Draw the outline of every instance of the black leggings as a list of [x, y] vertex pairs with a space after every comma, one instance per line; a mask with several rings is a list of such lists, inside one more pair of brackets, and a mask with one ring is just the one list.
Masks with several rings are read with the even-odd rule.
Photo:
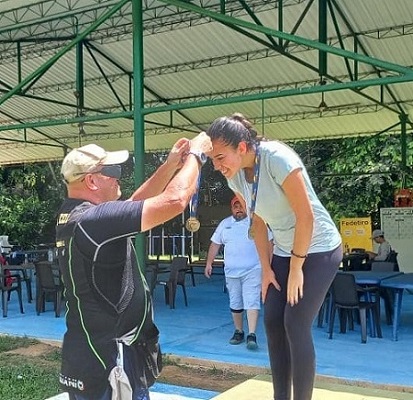
[[299, 300], [298, 304], [292, 307], [288, 304], [286, 298], [287, 282], [289, 270], [290, 258], [274, 256], [272, 260], [272, 268], [275, 273], [276, 278], [281, 287], [281, 291], [276, 290], [274, 286], [270, 285], [264, 305], [264, 321], [266, 330], [274, 390], [274, 400], [291, 400], [291, 384], [293, 384], [293, 400], [311, 400], [315, 374], [315, 353], [312, 335], [312, 325], [321, 305], [337, 271], [342, 258], [342, 249], [340, 245], [337, 249], [328, 252], [309, 254], [303, 266], [304, 281], [303, 298]]

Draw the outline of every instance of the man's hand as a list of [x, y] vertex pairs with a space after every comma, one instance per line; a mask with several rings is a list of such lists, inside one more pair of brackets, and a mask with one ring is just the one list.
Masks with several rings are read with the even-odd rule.
[[366, 253], [367, 253], [370, 260], [374, 259], [377, 255], [376, 253], [370, 251], [366, 251]]
[[190, 141], [190, 150], [205, 153], [207, 153], [212, 151], [212, 143], [210, 138], [205, 132], [201, 132], [194, 138]]
[[190, 140], [185, 138], [181, 138], [175, 143], [170, 152], [167, 158], [167, 163], [169, 164], [176, 169], [180, 169], [183, 165], [185, 160], [185, 154], [187, 154], [190, 148]]

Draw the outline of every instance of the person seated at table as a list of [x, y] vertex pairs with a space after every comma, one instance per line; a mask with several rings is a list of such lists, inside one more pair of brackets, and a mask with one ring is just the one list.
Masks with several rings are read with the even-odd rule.
[[373, 241], [379, 245], [377, 252], [377, 253], [370, 251], [366, 251], [367, 255], [368, 253], [370, 263], [373, 261], [385, 261], [389, 255], [392, 249], [390, 243], [385, 239], [383, 230], [377, 229], [373, 231], [372, 236]]

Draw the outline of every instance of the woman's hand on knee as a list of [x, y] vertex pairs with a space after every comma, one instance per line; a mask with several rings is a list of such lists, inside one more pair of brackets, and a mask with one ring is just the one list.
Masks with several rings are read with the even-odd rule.
[[266, 299], [267, 293], [270, 286], [271, 285], [272, 285], [279, 291], [282, 289], [276, 279], [274, 272], [272, 270], [266, 271], [263, 270], [262, 277], [262, 302], [264, 303]]

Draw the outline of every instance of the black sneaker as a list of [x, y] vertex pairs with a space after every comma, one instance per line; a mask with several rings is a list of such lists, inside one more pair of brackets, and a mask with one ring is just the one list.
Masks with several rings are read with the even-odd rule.
[[229, 339], [229, 343], [233, 345], [237, 345], [243, 342], [244, 342], [244, 333], [243, 331], [235, 330], [234, 334], [230, 340]]
[[247, 335], [247, 349], [252, 350], [256, 350], [258, 347], [256, 339], [256, 335], [253, 333], [251, 333]]

